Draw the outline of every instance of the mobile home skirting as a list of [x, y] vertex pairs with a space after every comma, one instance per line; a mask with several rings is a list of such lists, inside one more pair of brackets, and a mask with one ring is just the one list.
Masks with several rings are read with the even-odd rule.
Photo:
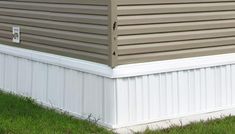
[[[57, 54], [95, 62], [105, 64], [114, 67], [125, 64], [136, 63], [193, 57], [230, 53], [235, 53], [235, 2], [232, 0], [140, 0], [10, 0], [0, 0], [0, 43], [13, 46]], [[12, 43], [12, 26], [18, 26], [21, 31], [21, 39], [20, 43]]]
[[131, 126], [184, 117], [189, 115], [204, 114], [217, 111], [230, 109], [235, 107], [235, 69], [235, 54], [229, 54], [191, 58], [163, 61], [119, 66], [113, 69], [106, 65], [45, 53], [2, 45], [0, 45], [0, 87], [3, 91], [16, 93], [24, 96], [31, 97], [44, 105], [55, 108], [60, 109], [80, 118], [85, 118], [89, 115], [99, 120], [99, 123], [107, 127], [116, 129]]

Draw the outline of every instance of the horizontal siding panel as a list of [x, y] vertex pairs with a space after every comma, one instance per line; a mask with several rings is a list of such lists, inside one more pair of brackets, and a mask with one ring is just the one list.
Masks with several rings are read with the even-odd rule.
[[25, 10], [23, 9], [31, 10], [55, 12], [68, 13], [75, 13], [80, 14], [78, 13], [87, 14], [93, 14], [102, 15], [106, 15], [108, 10], [107, 6], [95, 5], [78, 5], [64, 4], [60, 4], [52, 3], [54, 4], [46, 3], [36, 3], [38, 4], [32, 3], [19, 2], [7, 1], [0, 1], [0, 8], [15, 9], [20, 9]]
[[165, 42], [183, 40], [191, 40], [209, 38], [224, 37], [231, 36], [235, 36], [235, 28], [232, 28], [228, 29], [224, 29], [212, 30], [198, 31], [180, 32], [171, 33], [153, 34], [134, 35], [128, 36], [122, 36], [118, 37], [118, 43], [119, 45], [132, 44], [144, 43], [151, 42]]
[[169, 32], [186, 31], [190, 31], [210, 29], [227, 28], [235, 27], [235, 20], [220, 20], [216, 21], [204, 21], [194, 22], [176, 23], [157, 24], [141, 25], [132, 25], [122, 26], [118, 27], [118, 35], [126, 35], [137, 34], [156, 33]]
[[117, 4], [120, 5], [132, 5], [147, 4], [170, 4], [185, 3], [200, 3], [215, 2], [235, 2], [232, 0], [117, 0]]
[[7, 16], [11, 16], [27, 18], [33, 18], [45, 20], [50, 20], [66, 22], [78, 22], [92, 24], [100, 24], [107, 25], [108, 19], [108, 17], [106, 16], [89, 15], [81, 14], [73, 14], [57, 13], [42, 11], [44, 12], [40, 11], [22, 10], [8, 9], [0, 8], [0, 15]]
[[181, 58], [193, 57], [200, 56], [215, 55], [220, 54], [231, 53], [235, 52], [235, 44], [232, 45], [215, 47], [202, 48], [196, 49], [191, 49], [175, 51], [162, 52], [156, 53], [147, 53], [135, 55], [123, 55], [118, 57], [118, 63], [121, 64], [126, 64], [140, 62], [145, 62], [163, 60], [167, 60]]
[[143, 5], [119, 6], [118, 9], [118, 14], [121, 15], [128, 15], [133, 14], [131, 15], [146, 14], [154, 14], [169, 13], [196, 12], [216, 11], [223, 11], [234, 10], [235, 3], [233, 2], [229, 2], [225, 3], [211, 3], [187, 4], [177, 4], [159, 5]]
[[[108, 0], [100, 0], [96, 1], [90, 0], [39, 0], [13, 0], [9, 1], [5, 0], [1, 0], [0, 3], [0, 43], [3, 44], [25, 48], [67, 56], [101, 63], [108, 64], [109, 45], [108, 32], [109, 34], [108, 25]], [[20, 44], [16, 44], [12, 43], [12, 26], [19, 26], [21, 31], [21, 40]]]
[[203, 21], [208, 20], [206, 21], [215, 20], [230, 19], [234, 19], [235, 17], [235, 11], [225, 11], [221, 12], [215, 12], [191, 13], [173, 14], [149, 15], [145, 15], [127, 16], [120, 16], [118, 17], [119, 23], [119, 25], [127, 25], [140, 24], [144, 24], [161, 23], [171, 23], [176, 22], [199, 21]]
[[216, 46], [231, 45], [235, 44], [235, 37], [228, 37], [224, 38], [217, 38], [207, 39], [197, 40], [183, 41], [171, 42], [161, 43], [143, 44], [135, 45], [119, 46], [119, 55], [137, 54], [142, 53], [158, 52], [169, 51], [177, 50], [194, 48], [211, 47]]
[[42, 3], [52, 3], [67, 4], [82, 4], [97, 5], [107, 5], [107, 2], [110, 0], [12, 0], [10, 1], [23, 2], [27, 2]]
[[87, 24], [68, 22], [62, 22], [46, 20], [33, 19], [29, 18], [12, 17], [8, 16], [0, 16], [0, 23], [8, 23], [14, 25], [19, 25], [23, 26], [25, 25], [33, 27], [41, 27], [50, 29], [54, 29], [70, 31], [81, 32], [93, 33], [100, 34], [106, 34], [108, 33], [108, 29], [107, 26], [98, 25], [92, 24]]

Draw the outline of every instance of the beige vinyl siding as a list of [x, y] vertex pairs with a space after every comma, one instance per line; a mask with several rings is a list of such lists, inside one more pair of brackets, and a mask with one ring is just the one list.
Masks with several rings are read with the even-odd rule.
[[[12, 1], [2, 0], [0, 3], [0, 43], [46, 52], [58, 54], [97, 62], [107, 64], [109, 64], [109, 37], [108, 35], [109, 31], [108, 27], [109, 23], [108, 4], [107, 0], [99, 0], [95, 1], [91, 0], [10, 0]], [[19, 26], [21, 29], [21, 44], [13, 44], [11, 40], [12, 34], [12, 26]]]
[[235, 1], [223, 0], [117, 0], [117, 5], [118, 35], [117, 39], [118, 49], [118, 64], [124, 64], [160, 60], [190, 57], [227, 53], [235, 52]]
[[[46, 52], [102, 63], [114, 67], [118, 65], [143, 62], [200, 56], [228, 53], [235, 52], [235, 1], [231, 0], [113, 0], [21, 0], [0, 0], [0, 43], [25, 48]], [[19, 26], [21, 29], [21, 44], [12, 43], [12, 26]]]

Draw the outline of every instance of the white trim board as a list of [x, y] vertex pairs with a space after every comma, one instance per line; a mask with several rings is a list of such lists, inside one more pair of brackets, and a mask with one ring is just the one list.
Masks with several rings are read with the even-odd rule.
[[5, 45], [0, 44], [0, 53], [5, 53], [3, 54], [11, 55], [16, 57], [23, 58], [30, 60], [36, 61], [38, 62], [45, 63], [58, 66], [67, 68], [79, 71], [88, 73], [102, 76], [111, 78], [112, 76], [112, 70], [109, 66], [102, 64], [97, 63], [84, 60], [77, 59], [63, 56], [42, 52], [31, 50], [26, 49], [22, 48], [13, 47]]
[[188, 70], [201, 68], [217, 66], [221, 66], [231, 64], [235, 64], [235, 53], [231, 53], [227, 54], [223, 54], [219, 55], [207, 56], [188, 58], [176, 59], [170, 60], [160, 61], [141, 63], [133, 64], [117, 66], [117, 67], [113, 69], [113, 76], [116, 78], [130, 77], [135, 76], [139, 76], [153, 74], [169, 72], [178, 71]]
[[167, 72], [187, 70], [200, 68], [225, 65], [230, 64], [235, 64], [235, 53], [216, 55], [211, 56], [207, 56], [188, 58], [177, 59], [161, 61], [148, 62], [144, 63], [138, 63], [134, 64], [122, 65], [112, 68], [106, 65], [98, 63], [83, 60], [61, 56], [53, 54], [20, 48], [13, 47], [1, 44], [0, 45], [0, 53], [12, 55], [18, 57], [27, 59], [59, 66], [72, 69], [79, 71], [97, 75], [106, 77], [111, 78], [119, 78], [139, 76], [151, 74], [162, 73]]

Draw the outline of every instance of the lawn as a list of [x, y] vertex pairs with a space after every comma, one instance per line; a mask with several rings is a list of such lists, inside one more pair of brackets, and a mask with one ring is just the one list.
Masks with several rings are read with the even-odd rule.
[[186, 126], [182, 127], [176, 126], [174, 128], [174, 126], [168, 129], [161, 130], [157, 131], [146, 130], [145, 133], [146, 134], [235, 134], [235, 117], [233, 116], [229, 116], [231, 117], [226, 117], [222, 119], [218, 119], [204, 122], [202, 121], [198, 123], [192, 123]]
[[101, 134], [105, 134], [112, 133], [107, 130], [103, 128], [99, 127], [93, 123], [87, 121], [75, 119], [71, 117], [64, 114], [61, 114], [53, 110], [43, 108], [35, 103], [30, 99], [26, 98], [18, 97], [0, 92], [0, 134], [79, 134], [85, 134], [89, 133]]
[[[0, 134], [111, 134], [112, 132], [100, 127], [95, 124], [91, 122], [76, 119], [70, 116], [62, 114], [50, 109], [46, 109], [38, 105], [32, 100], [27, 98], [19, 97], [13, 95], [0, 92]], [[235, 134], [235, 117], [230, 116], [223, 119], [219, 119], [211, 121], [195, 123], [182, 127], [173, 127], [168, 129], [153, 131], [147, 130], [143, 133], [148, 134]]]

